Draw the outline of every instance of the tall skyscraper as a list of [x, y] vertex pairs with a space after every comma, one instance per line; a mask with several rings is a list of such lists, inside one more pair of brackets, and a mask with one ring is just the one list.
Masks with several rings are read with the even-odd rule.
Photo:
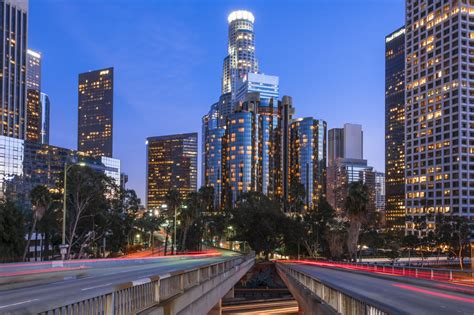
[[41, 97], [41, 54], [28, 48], [27, 53], [27, 82], [26, 80], [27, 91], [27, 140], [35, 142], [41, 142], [41, 128], [42, 114], [41, 110], [42, 108], [40, 99]]
[[112, 157], [113, 151], [113, 74], [113, 67], [84, 73], [79, 75], [78, 94], [78, 150], [96, 156], [101, 156]]
[[277, 127], [275, 131], [274, 160], [274, 167], [272, 173], [274, 174], [275, 182], [275, 195], [279, 200], [286, 201], [289, 197], [289, 180], [290, 176], [289, 172], [290, 168], [290, 130], [292, 118], [295, 113], [295, 109], [292, 102], [292, 97], [288, 96], [283, 96], [281, 101], [278, 102], [278, 118]]
[[385, 170], [386, 182], [385, 187], [386, 191], [385, 218], [386, 225], [390, 228], [401, 229], [405, 228], [405, 152], [404, 140], [405, 128], [405, 27], [402, 27], [385, 37]]
[[165, 196], [170, 189], [176, 189], [184, 200], [186, 195], [197, 190], [197, 133], [182, 134], [152, 137], [147, 138], [147, 205], [148, 209], [158, 208], [165, 204]]
[[375, 209], [375, 174], [372, 167], [368, 166], [367, 160], [363, 160], [363, 134], [362, 125], [345, 123], [343, 128], [336, 128], [329, 130], [328, 151], [329, 149], [329, 160], [327, 172], [327, 200], [336, 210], [340, 211], [344, 210], [344, 204], [347, 193], [348, 185], [355, 181], [361, 181], [365, 183], [369, 186], [370, 194], [370, 205], [371, 209]]
[[231, 93], [232, 99], [236, 96], [238, 82], [249, 72], [258, 73], [258, 63], [255, 54], [255, 44], [254, 23], [255, 19], [252, 13], [247, 11], [239, 10], [231, 13], [228, 17], [229, 28], [228, 29], [228, 55], [224, 60], [222, 82], [222, 94]]
[[334, 128], [329, 130], [328, 135], [328, 162], [329, 166], [333, 165], [338, 158], [343, 158], [344, 156], [344, 129], [342, 128]]
[[405, 157], [407, 232], [422, 235], [426, 233], [425, 227], [409, 217], [416, 217], [425, 221], [428, 229], [434, 227], [436, 217], [442, 215], [462, 216], [472, 224], [474, 217], [474, 171], [473, 167], [474, 159], [474, 83], [473, 79], [474, 69], [473, 47], [474, 33], [474, 1], [430, 1], [406, 0], [406, 14], [405, 117]]
[[225, 161], [225, 167], [223, 171], [223, 179], [225, 183], [224, 201], [234, 204], [242, 192], [255, 191], [268, 195], [273, 196], [275, 189], [274, 177], [272, 173], [274, 163], [273, 156], [273, 151], [275, 135], [274, 119], [277, 109], [273, 104], [273, 98], [269, 99], [261, 99], [259, 92], [253, 92], [246, 95], [245, 100], [238, 103], [239, 108], [236, 108], [233, 114], [229, 115], [226, 130], [223, 141], [223, 161]]
[[0, 111], [0, 135], [22, 139], [26, 139], [26, 105], [27, 91], [26, 86], [27, 50], [28, 18], [28, 0], [0, 0], [0, 32], [2, 40], [2, 48], [0, 51], [0, 61], [2, 70], [0, 78], [0, 98], [1, 102]]
[[292, 192], [291, 185], [302, 184], [304, 187], [306, 196], [305, 201], [305, 208], [309, 209], [318, 204], [319, 198], [326, 198], [326, 163], [327, 159], [326, 154], [327, 124], [325, 121], [312, 118], [311, 116], [304, 118], [299, 118], [292, 121], [290, 129], [290, 178], [289, 182], [290, 186], [290, 190], [289, 199], [291, 203], [296, 196], [292, 196]]
[[329, 161], [329, 165], [333, 164], [338, 158], [363, 159], [363, 135], [362, 126], [358, 124], [354, 124], [346, 123], [343, 128], [334, 128], [329, 130], [328, 141]]
[[41, 105], [41, 143], [44, 144], [49, 144], [50, 130], [50, 100], [48, 95], [44, 93], [41, 93], [40, 101]]

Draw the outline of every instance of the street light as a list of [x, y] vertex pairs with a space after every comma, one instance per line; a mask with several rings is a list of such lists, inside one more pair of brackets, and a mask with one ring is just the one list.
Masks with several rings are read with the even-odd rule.
[[67, 173], [71, 167], [75, 165], [83, 166], [87, 165], [84, 162], [74, 163], [68, 165], [67, 160], [64, 164], [64, 177], [63, 198], [63, 212], [62, 233], [62, 243], [60, 246], [61, 259], [64, 260], [66, 255], [68, 246], [66, 243], [66, 220], [67, 200], [67, 191], [66, 193], [67, 185]]

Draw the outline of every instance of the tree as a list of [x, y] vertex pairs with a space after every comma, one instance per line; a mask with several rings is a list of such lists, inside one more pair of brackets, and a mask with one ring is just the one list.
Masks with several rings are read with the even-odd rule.
[[366, 222], [369, 215], [368, 202], [369, 204], [369, 193], [368, 186], [361, 181], [349, 183], [348, 194], [345, 203], [345, 213], [349, 221], [347, 244], [349, 255], [355, 262], [356, 259], [357, 249], [359, 238], [360, 230], [363, 223]]
[[402, 245], [406, 248], [408, 249], [408, 265], [410, 266], [411, 255], [411, 251], [415, 249], [415, 248], [419, 243], [420, 240], [419, 239], [416, 235], [410, 234], [406, 235], [405, 235], [402, 240]]
[[[109, 177], [88, 167], [72, 166], [68, 173], [67, 184], [67, 193], [66, 197], [67, 203], [67, 220], [68, 220], [66, 237], [68, 244], [67, 258], [70, 258], [71, 252], [75, 251], [80, 257], [84, 250], [88, 250], [91, 245], [104, 236], [108, 229], [106, 217], [108, 212], [111, 208], [110, 200], [106, 197], [113, 197], [116, 192], [116, 188]], [[101, 230], [96, 230], [97, 226]]]
[[437, 219], [434, 237], [438, 246], [446, 246], [451, 254], [459, 259], [460, 267], [462, 270], [464, 266], [463, 262], [465, 253], [467, 252], [470, 246], [470, 230], [469, 223], [463, 217], [455, 215], [440, 215]]
[[14, 203], [8, 200], [0, 202], [0, 261], [6, 262], [10, 261], [14, 261], [19, 258], [20, 258], [24, 247], [25, 226], [24, 225], [23, 215], [20, 210], [16, 207]]
[[109, 229], [104, 237], [107, 237], [107, 247], [112, 253], [125, 252], [128, 241], [130, 239], [135, 227], [140, 224], [137, 218], [140, 207], [140, 200], [134, 190], [127, 189], [125, 190], [121, 189], [118, 196], [113, 199], [113, 210], [109, 212], [107, 218]]
[[231, 223], [234, 228], [236, 233], [233, 239], [241, 241], [247, 241], [253, 250], [258, 254], [262, 254], [268, 259], [270, 253], [274, 252], [282, 246], [287, 222], [287, 218], [281, 210], [278, 203], [269, 199], [268, 197], [260, 193], [254, 192], [248, 192], [242, 194], [235, 207], [232, 211], [232, 216]]
[[307, 196], [305, 188], [303, 184], [298, 181], [298, 179], [294, 178], [290, 181], [289, 194], [290, 200], [289, 205], [286, 206], [288, 212], [293, 213], [300, 213], [303, 211]]
[[340, 219], [336, 219], [330, 222], [328, 229], [325, 232], [325, 239], [327, 240], [328, 246], [329, 256], [333, 259], [337, 260], [341, 258], [344, 252], [344, 242], [345, 234], [347, 229], [344, 221]]
[[25, 261], [30, 245], [32, 233], [36, 231], [37, 222], [41, 220], [47, 211], [50, 211], [53, 203], [53, 198], [47, 187], [42, 185], [38, 185], [31, 191], [30, 196], [32, 206], [31, 208], [32, 210], [33, 220], [31, 228], [29, 231], [27, 240], [23, 255], [23, 261]]
[[[170, 217], [171, 219], [172, 217], [173, 225], [173, 229], [175, 225], [175, 217], [174, 215], [178, 210], [181, 204], [181, 197], [179, 191], [175, 189], [169, 189], [166, 195], [165, 196], [165, 200], [167, 207], [167, 209], [165, 215], [169, 222]], [[171, 230], [171, 226], [172, 225], [168, 224], [165, 229], [166, 235], [165, 242], [164, 255], [166, 255], [167, 251], [168, 242], [169, 234]], [[172, 239], [173, 241], [173, 245], [174, 243], [174, 235]], [[172, 249], [172, 254], [173, 252], [176, 249]]]

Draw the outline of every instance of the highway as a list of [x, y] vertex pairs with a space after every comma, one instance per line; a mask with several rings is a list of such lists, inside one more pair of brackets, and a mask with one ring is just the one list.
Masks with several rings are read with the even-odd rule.
[[472, 288], [450, 284], [439, 284], [439, 290], [435, 287], [437, 284], [428, 287], [423, 280], [418, 281], [411, 279], [409, 283], [404, 281], [403, 277], [391, 276], [394, 280], [374, 274], [369, 275], [363, 272], [349, 271], [342, 269], [323, 267], [295, 263], [291, 263], [291, 268], [310, 275], [331, 286], [332, 285], [340, 289], [344, 289], [349, 293], [369, 299], [385, 305], [392, 309], [396, 310], [396, 314], [415, 314], [419, 315], [426, 314], [434, 315], [438, 314], [442, 315], [449, 314], [474, 314], [474, 289], [471, 294], [460, 293], [457, 289], [469, 292]]
[[[184, 257], [163, 257], [156, 259], [151, 259], [136, 265], [131, 259], [125, 264], [110, 263], [110, 267], [103, 259], [99, 266], [81, 270], [78, 277], [67, 276], [60, 280], [56, 279], [51, 282], [40, 284], [31, 284], [27, 282], [22, 283], [19, 288], [0, 291], [0, 314], [20, 314], [33, 313], [41, 306], [49, 305], [52, 301], [60, 301], [66, 304], [75, 300], [80, 296], [86, 298], [90, 296], [94, 296], [99, 295], [116, 285], [139, 280], [152, 276], [161, 275], [172, 272], [210, 264], [229, 259], [227, 255], [222, 256]], [[53, 279], [50, 272], [44, 274], [44, 276]]]

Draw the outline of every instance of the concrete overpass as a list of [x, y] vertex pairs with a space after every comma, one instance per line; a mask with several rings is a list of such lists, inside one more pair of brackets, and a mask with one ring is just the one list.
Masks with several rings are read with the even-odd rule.
[[295, 261], [277, 263], [277, 271], [286, 284], [305, 314], [369, 314], [474, 314], [474, 289], [472, 279], [472, 273], [467, 273], [461, 278], [458, 273], [432, 270], [425, 268], [409, 268], [399, 267], [400, 270], [390, 266], [333, 264], [329, 263]]
[[[74, 261], [75, 266], [67, 266], [68, 270], [59, 269], [55, 272], [42, 267], [25, 264], [0, 269], [0, 304], [0, 314], [205, 314], [220, 314], [221, 299], [228, 294], [232, 294], [232, 289], [236, 282], [254, 265], [254, 255], [240, 255], [227, 253], [222, 255], [199, 256], [163, 257], [146, 260], [99, 260], [95, 266], [92, 262], [85, 263], [76, 270], [79, 261]], [[34, 277], [30, 274], [21, 274], [25, 270], [37, 270]], [[8, 276], [11, 280], [20, 277], [21, 281], [14, 283], [8, 281]], [[33, 282], [26, 281], [24, 276], [34, 278]], [[61, 268], [67, 268], [60, 263], [55, 263]]]

